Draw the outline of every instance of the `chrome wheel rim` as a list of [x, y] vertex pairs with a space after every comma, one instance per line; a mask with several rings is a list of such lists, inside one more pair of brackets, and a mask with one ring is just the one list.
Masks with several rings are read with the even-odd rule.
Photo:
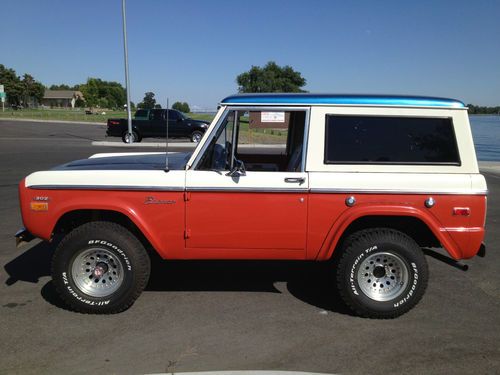
[[192, 138], [194, 143], [198, 143], [201, 140], [202, 136], [200, 133], [197, 133], [193, 134]]
[[72, 279], [77, 288], [82, 292], [92, 297], [106, 297], [117, 291], [123, 282], [124, 274], [124, 268], [119, 258], [113, 253], [106, 249], [100, 248], [90, 248], [83, 251], [74, 258], [72, 265]]
[[368, 297], [376, 301], [389, 301], [399, 296], [407, 287], [409, 279], [409, 270], [407, 264], [396, 254], [389, 252], [380, 252], [368, 256], [361, 264], [357, 273], [357, 282], [362, 292]]
[[125, 143], [134, 143], [136, 140], [136, 138], [134, 134], [128, 134], [128, 132], [125, 136]]

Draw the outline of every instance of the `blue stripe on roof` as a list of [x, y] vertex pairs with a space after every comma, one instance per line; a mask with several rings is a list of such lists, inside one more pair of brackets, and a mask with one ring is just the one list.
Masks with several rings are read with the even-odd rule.
[[229, 96], [222, 100], [221, 104], [263, 104], [312, 105], [316, 104], [331, 105], [352, 105], [397, 106], [439, 107], [448, 108], [465, 108], [465, 104], [457, 100], [444, 98], [415, 96], [398, 96], [376, 95], [349, 95], [327, 94], [308, 94], [303, 93], [297, 94], [286, 94], [241, 94]]

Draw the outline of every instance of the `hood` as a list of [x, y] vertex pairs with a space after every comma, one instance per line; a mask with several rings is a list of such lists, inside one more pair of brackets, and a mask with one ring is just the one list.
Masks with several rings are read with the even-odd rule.
[[198, 120], [190, 118], [187, 118], [188, 121], [192, 123], [201, 124], [211, 125], [210, 124], [211, 122], [210, 121], [202, 120]]
[[[106, 156], [94, 157], [74, 161], [60, 165], [52, 169], [60, 171], [67, 170], [161, 170], [165, 169], [166, 161], [166, 153], [156, 153], [154, 154], [132, 154], [116, 156]], [[192, 153], [193, 152], [173, 152], [168, 154], [168, 165], [170, 170], [183, 170], [185, 167]]]

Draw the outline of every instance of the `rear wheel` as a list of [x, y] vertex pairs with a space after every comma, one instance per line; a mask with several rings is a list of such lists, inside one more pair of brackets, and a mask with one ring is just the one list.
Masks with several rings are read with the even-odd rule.
[[141, 142], [142, 139], [141, 138], [138, 134], [138, 133], [134, 131], [133, 130], [131, 134], [129, 134], [127, 130], [127, 132], [124, 132], [122, 136], [122, 141], [125, 143], [136, 143]]
[[57, 291], [67, 305], [74, 310], [85, 313], [117, 313], [130, 307], [145, 287], [149, 278], [150, 270], [150, 262], [148, 254], [138, 239], [122, 226], [109, 222], [91, 222], [78, 227], [71, 232], [61, 241], [56, 250], [52, 262], [52, 278]]
[[344, 243], [341, 257], [338, 264], [337, 277], [337, 287], [342, 298], [352, 311], [361, 316], [372, 318], [394, 318], [407, 312], [417, 304], [424, 294], [428, 279], [428, 269], [424, 254], [415, 241], [402, 232], [386, 228], [377, 228], [359, 231], [350, 236]]

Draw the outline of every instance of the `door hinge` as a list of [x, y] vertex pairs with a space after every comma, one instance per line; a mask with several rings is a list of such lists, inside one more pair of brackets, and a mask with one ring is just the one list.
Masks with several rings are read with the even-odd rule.
[[191, 235], [191, 231], [190, 229], [186, 229], [184, 232], [184, 237], [185, 239], [189, 239]]
[[189, 201], [191, 197], [191, 193], [190, 192], [186, 192], [185, 190], [184, 195], [184, 201]]

